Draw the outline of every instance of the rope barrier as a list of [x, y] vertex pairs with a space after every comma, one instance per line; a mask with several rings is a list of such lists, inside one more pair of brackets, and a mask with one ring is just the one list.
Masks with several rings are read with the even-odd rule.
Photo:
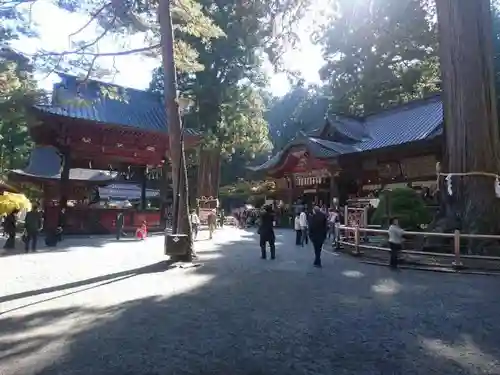
[[447, 189], [450, 196], [453, 194], [452, 189], [451, 178], [455, 176], [459, 177], [478, 176], [488, 177], [495, 178], [495, 184], [494, 186], [497, 197], [500, 197], [500, 175], [495, 173], [478, 171], [467, 172], [453, 173], [445, 173], [441, 172], [441, 167], [440, 162], [436, 162], [436, 181], [437, 191], [441, 190], [440, 189], [439, 178], [443, 175], [447, 183]]

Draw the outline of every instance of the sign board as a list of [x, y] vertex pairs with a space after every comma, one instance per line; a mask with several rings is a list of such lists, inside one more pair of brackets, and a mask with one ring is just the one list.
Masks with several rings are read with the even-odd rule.
[[296, 186], [309, 186], [318, 185], [326, 182], [327, 178], [331, 176], [330, 172], [327, 169], [323, 168], [322, 169], [312, 170], [306, 173], [299, 173], [295, 175], [296, 181]]

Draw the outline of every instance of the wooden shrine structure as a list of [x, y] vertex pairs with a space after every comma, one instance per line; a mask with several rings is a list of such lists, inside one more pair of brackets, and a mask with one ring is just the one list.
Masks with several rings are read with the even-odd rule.
[[323, 127], [307, 132], [301, 132], [282, 149], [262, 165], [250, 168], [255, 172], [260, 172], [276, 180], [279, 198], [290, 205], [297, 202], [309, 205], [315, 204], [329, 206], [337, 204], [344, 205], [349, 198], [367, 196], [381, 189], [408, 185], [430, 187], [435, 181], [436, 162], [442, 158], [443, 109], [440, 94], [428, 98], [412, 102], [361, 118], [335, 116], [328, 118]]
[[[167, 177], [164, 166], [169, 156], [169, 144], [165, 108], [162, 97], [156, 94], [90, 80], [82, 81], [72, 75], [60, 74], [61, 81], [54, 86], [52, 100], [49, 105], [38, 105], [31, 109], [36, 120], [30, 126], [30, 135], [37, 146], [32, 152], [29, 164], [24, 170], [12, 170], [9, 175], [11, 180], [42, 186], [44, 192], [43, 207], [45, 214], [45, 227], [50, 230], [58, 226], [60, 219], [64, 217], [65, 232], [70, 233], [108, 233], [113, 231], [118, 210], [93, 205], [99, 198], [96, 188], [119, 182], [139, 185], [141, 193], [140, 203], [125, 211], [125, 226], [136, 227], [145, 220], [151, 228], [160, 227], [166, 213], [164, 208], [148, 209], [146, 190], [158, 188]], [[199, 132], [185, 128], [184, 140], [186, 149], [195, 147], [201, 138]], [[74, 201], [76, 205], [68, 205], [68, 201]], [[162, 204], [168, 197], [161, 196]]]

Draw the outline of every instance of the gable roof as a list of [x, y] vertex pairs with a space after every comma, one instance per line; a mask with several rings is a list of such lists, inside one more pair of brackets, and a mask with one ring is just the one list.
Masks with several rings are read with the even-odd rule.
[[[296, 137], [283, 149], [265, 163], [251, 169], [255, 171], [272, 169], [279, 165], [291, 147], [301, 145], [307, 148], [312, 155], [317, 158], [331, 158], [344, 155], [385, 148], [433, 138], [443, 133], [443, 106], [439, 94], [425, 99], [419, 100], [359, 119], [337, 116], [330, 118], [322, 129], [316, 129], [308, 134], [302, 133], [300, 137]], [[343, 141], [334, 141], [339, 138]]]
[[[61, 81], [55, 84], [53, 90], [52, 103], [48, 105], [37, 105], [37, 109], [43, 112], [66, 117], [91, 121], [99, 123], [131, 127], [139, 130], [160, 132], [167, 133], [167, 118], [162, 96], [155, 93], [129, 88], [93, 80], [82, 80], [77, 77], [60, 73]], [[200, 135], [198, 131], [186, 128], [185, 132], [189, 135]]]

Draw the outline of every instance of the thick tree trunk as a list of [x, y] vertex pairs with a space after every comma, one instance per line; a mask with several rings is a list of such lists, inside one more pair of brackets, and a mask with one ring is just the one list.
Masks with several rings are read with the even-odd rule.
[[[167, 115], [167, 123], [169, 135], [169, 142], [171, 159], [174, 202], [173, 207], [179, 207], [178, 212], [173, 213], [174, 228], [178, 228], [177, 233], [188, 234], [191, 247], [190, 256], [193, 251], [191, 228], [189, 220], [188, 197], [188, 185], [185, 155], [181, 134], [182, 130], [177, 97], [177, 87], [173, 43], [173, 33], [172, 22], [170, 12], [170, 0], [160, 0], [158, 13], [159, 19], [162, 50], [162, 60], [164, 71], [164, 89], [165, 103]], [[176, 200], [179, 200], [179, 205], [176, 204]]]
[[[439, 29], [439, 39], [443, 89], [444, 93], [446, 152], [444, 173], [463, 173], [478, 172], [499, 173], [499, 139], [493, 66], [492, 41], [492, 32], [490, 0], [436, 0]], [[499, 214], [500, 210], [499, 199], [495, 196], [494, 178], [482, 176], [466, 176], [452, 178], [453, 195], [442, 194], [442, 214], [446, 218], [441, 226], [448, 230], [457, 227], [464, 233], [478, 233], [489, 234], [498, 233], [500, 228]], [[468, 244], [470, 251], [479, 252], [488, 244], [476, 242]]]
[[218, 197], [220, 178], [221, 158], [221, 154], [220, 150], [202, 150], [200, 152], [200, 157], [198, 171], [198, 197]]

